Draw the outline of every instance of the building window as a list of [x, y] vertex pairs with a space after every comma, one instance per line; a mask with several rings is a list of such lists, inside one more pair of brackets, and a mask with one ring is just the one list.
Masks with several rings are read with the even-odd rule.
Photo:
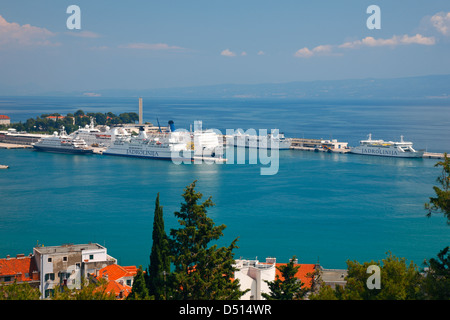
[[52, 258], [49, 257], [48, 260], [48, 262], [52, 262]]
[[54, 289], [46, 289], [45, 292], [45, 298], [47, 298], [51, 296], [54, 296]]
[[89, 255], [89, 259], [91, 260], [94, 259], [94, 255]]
[[45, 275], [45, 281], [51, 280], [55, 280], [55, 274], [53, 273], [48, 273], [46, 274]]
[[65, 262], [69, 261], [68, 260], [68, 259], [65, 255], [63, 258], [64, 263]]
[[76, 269], [80, 269], [81, 265], [80, 263], [76, 263]]
[[4, 278], [4, 282], [11, 282], [12, 281], [12, 277], [11, 276], [7, 276], [5, 277]]
[[127, 286], [131, 286], [132, 285], [131, 282], [132, 282], [129, 278], [126, 282]]

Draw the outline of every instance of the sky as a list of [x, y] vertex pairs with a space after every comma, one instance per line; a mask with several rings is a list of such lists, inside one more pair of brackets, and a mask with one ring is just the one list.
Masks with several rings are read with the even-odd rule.
[[[191, 0], [148, 1], [62, 0], [1, 0], [0, 5], [0, 94], [7, 92], [15, 93], [66, 92], [77, 91], [94, 92], [103, 89], [145, 89], [223, 84], [248, 84], [371, 78], [390, 78], [437, 74], [450, 74], [450, 0], [411, 1], [357, 0], [326, 1], [280, 0], [276, 1], [260, 0], [221, 1]], [[80, 9], [80, 29], [69, 29], [67, 23], [73, 12], [67, 13], [67, 7], [77, 5]], [[367, 7], [377, 5], [380, 10], [380, 29], [368, 29], [367, 22], [374, 12], [367, 13]]]

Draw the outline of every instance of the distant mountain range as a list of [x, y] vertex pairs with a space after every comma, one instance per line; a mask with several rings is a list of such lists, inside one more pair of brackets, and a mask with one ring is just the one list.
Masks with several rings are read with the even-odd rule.
[[182, 87], [141, 90], [134, 90], [112, 89], [87, 92], [72, 92], [46, 93], [46, 95], [75, 95], [113, 97], [141, 96], [146, 97], [199, 98], [291, 98], [313, 99], [315, 98], [330, 99], [450, 99], [450, 75], [430, 75], [426, 76], [409, 77], [386, 79], [373, 79], [375, 78], [342, 80], [301, 81], [281, 83], [247, 84], [225, 84], [204, 86]]

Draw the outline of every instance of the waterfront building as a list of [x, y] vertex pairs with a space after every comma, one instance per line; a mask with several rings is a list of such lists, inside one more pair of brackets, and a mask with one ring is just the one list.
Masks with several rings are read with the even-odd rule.
[[327, 285], [334, 289], [339, 285], [339, 286], [344, 287], [346, 284], [346, 278], [349, 272], [345, 269], [325, 269], [320, 266], [319, 265], [318, 280], [319, 280], [324, 284], [322, 285]]
[[53, 115], [51, 116], [47, 116], [46, 119], [48, 119], [52, 120], [56, 122], [58, 120], [62, 120], [66, 117], [64, 116], [57, 116]]
[[81, 244], [76, 245], [70, 244], [58, 246], [44, 247], [37, 247], [33, 248], [33, 253], [40, 276], [40, 283], [39, 287], [41, 294], [41, 298], [48, 298], [57, 286], [66, 286], [70, 289], [81, 289], [82, 280], [87, 280], [90, 273], [95, 275], [97, 271], [109, 265], [118, 263], [116, 259], [108, 255], [105, 247], [95, 243]]
[[[242, 292], [250, 288], [250, 290], [241, 297], [241, 300], [263, 300], [262, 293], [270, 294], [270, 290], [266, 281], [273, 282], [279, 277], [282, 281], [283, 279], [282, 275], [278, 268], [287, 264], [283, 263], [276, 263], [276, 258], [266, 258], [266, 262], [261, 262], [257, 260], [248, 260], [240, 259], [236, 260], [235, 266], [237, 270], [235, 273], [235, 279], [239, 279]], [[317, 266], [314, 264], [298, 264], [298, 261], [294, 261], [294, 266], [299, 268], [295, 276], [304, 283], [304, 288], [311, 288], [314, 282], [314, 273]]]
[[125, 299], [131, 293], [132, 289], [133, 282], [138, 269], [134, 266], [120, 266], [116, 264], [112, 264], [105, 267], [97, 271], [96, 276], [95, 274], [97, 280], [104, 279], [107, 281], [107, 286], [105, 291], [109, 294], [114, 294], [117, 300], [121, 300]]
[[10, 125], [10, 117], [9, 117], [5, 115], [0, 115], [0, 125]]
[[19, 284], [22, 283], [27, 283], [33, 286], [37, 287], [39, 284], [39, 272], [36, 264], [34, 259], [31, 254], [28, 257], [23, 254], [18, 254], [17, 256], [12, 258], [8, 255], [6, 258], [0, 259], [0, 285], [6, 285], [11, 284], [15, 282]]

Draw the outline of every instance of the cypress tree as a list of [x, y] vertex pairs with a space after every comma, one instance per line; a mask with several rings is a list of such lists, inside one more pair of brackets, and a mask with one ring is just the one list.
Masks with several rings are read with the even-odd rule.
[[166, 286], [165, 279], [170, 270], [170, 266], [168, 242], [164, 228], [163, 211], [163, 207], [160, 206], [159, 197], [159, 192], [156, 199], [155, 206], [152, 238], [153, 242], [150, 257], [150, 263], [148, 271], [147, 283], [149, 294], [155, 297], [155, 300], [161, 300], [166, 298]]

